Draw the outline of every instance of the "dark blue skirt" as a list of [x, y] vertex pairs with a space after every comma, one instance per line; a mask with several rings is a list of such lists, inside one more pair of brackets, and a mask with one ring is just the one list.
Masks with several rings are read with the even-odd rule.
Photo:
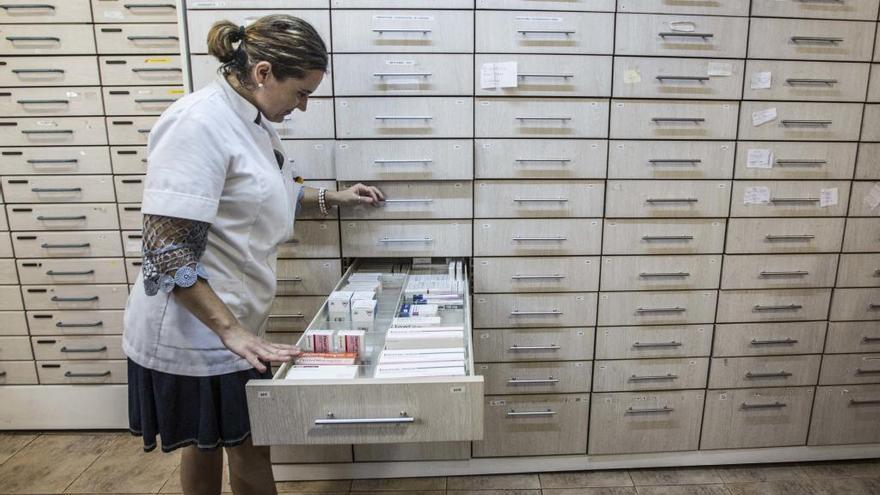
[[128, 359], [129, 422], [131, 434], [143, 437], [145, 451], [153, 451], [157, 446], [156, 436], [160, 438], [162, 451], [170, 452], [178, 448], [194, 445], [203, 450], [237, 446], [250, 436], [250, 423], [246, 400], [245, 385], [251, 379], [271, 379], [271, 368], [262, 374], [255, 369], [214, 376], [196, 377], [169, 374], [147, 369]]

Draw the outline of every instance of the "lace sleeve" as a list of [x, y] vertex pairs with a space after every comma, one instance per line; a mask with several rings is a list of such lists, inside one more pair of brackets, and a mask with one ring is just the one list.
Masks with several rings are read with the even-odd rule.
[[207, 273], [199, 261], [206, 248], [209, 223], [179, 218], [148, 214], [144, 216], [143, 237], [143, 278], [146, 295], [156, 295], [159, 290], [169, 294], [176, 286], [187, 287], [194, 285], [199, 277], [207, 279]]

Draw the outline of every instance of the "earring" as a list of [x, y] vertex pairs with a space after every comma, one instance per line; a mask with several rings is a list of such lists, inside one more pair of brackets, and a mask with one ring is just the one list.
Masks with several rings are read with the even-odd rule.
[[263, 88], [264, 86], [264, 84], [262, 83], [258, 83], [258, 88]]

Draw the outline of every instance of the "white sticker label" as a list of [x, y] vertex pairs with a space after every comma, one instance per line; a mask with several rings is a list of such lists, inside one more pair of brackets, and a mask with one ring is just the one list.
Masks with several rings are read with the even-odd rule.
[[752, 75], [751, 80], [751, 89], [770, 89], [772, 84], [772, 72], [759, 72]]
[[197, 8], [221, 7], [225, 6], [225, 2], [210, 1], [197, 1], [192, 4], [192, 7]]
[[434, 20], [434, 16], [404, 15], [374, 15], [372, 19], [377, 20], [408, 21], [422, 21], [433, 22]]
[[127, 241], [126, 244], [126, 252], [133, 252], [131, 253], [141, 252], [142, 247], [142, 243], [139, 241]]
[[732, 76], [733, 72], [733, 66], [731, 63], [721, 62], [711, 62], [708, 64], [707, 75], [717, 77], [725, 77]]
[[772, 121], [776, 120], [777, 116], [777, 109], [775, 107], [757, 111], [752, 113], [752, 122], [753, 126], [759, 126]]
[[747, 168], [771, 169], [773, 165], [773, 156], [771, 150], [767, 149], [748, 149], [747, 156]]
[[743, 200], [744, 204], [766, 204], [770, 202], [770, 191], [769, 187], [758, 186], [754, 187], [747, 187], [744, 192], [744, 196]]
[[415, 65], [415, 61], [411, 60], [386, 60], [385, 63], [390, 66], [413, 66]]
[[642, 82], [641, 75], [637, 69], [629, 69], [623, 72], [623, 80], [625, 84], [634, 84]]
[[875, 183], [869, 192], [863, 200], [872, 210], [877, 208], [880, 204], [880, 183]]
[[671, 21], [668, 23], [670, 30], [678, 32], [694, 32], [696, 29], [696, 23], [689, 21]]
[[486, 63], [481, 65], [480, 80], [481, 88], [485, 89], [511, 88], [518, 86], [518, 75], [517, 62]]
[[271, 393], [268, 391], [258, 391], [258, 398], [263, 399], [270, 399], [271, 397]]
[[116, 20], [120, 20], [124, 19], [124, 14], [120, 11], [109, 10], [104, 12], [104, 17], [107, 19]]
[[517, 16], [516, 19], [517, 21], [536, 22], [563, 22], [563, 19], [559, 17], [546, 17], [524, 16]]
[[822, 188], [820, 191], [820, 207], [825, 207], [834, 206], [838, 204], [838, 188]]

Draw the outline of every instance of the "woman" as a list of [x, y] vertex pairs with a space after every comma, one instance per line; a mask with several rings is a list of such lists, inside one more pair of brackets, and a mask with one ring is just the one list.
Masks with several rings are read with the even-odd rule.
[[283, 154], [281, 143], [270, 122], [279, 122], [295, 109], [306, 111], [309, 96], [319, 86], [329, 63], [326, 46], [312, 26], [296, 17], [272, 14], [244, 28], [226, 21], [215, 24], [208, 34], [209, 52], [222, 62], [218, 81], [178, 101], [163, 114], [150, 133], [148, 152], [149, 164], [142, 206], [144, 217], [144, 264], [126, 307], [123, 346], [128, 362], [130, 429], [143, 437], [145, 450], [154, 450], [158, 433], [163, 452], [183, 447], [180, 472], [184, 493], [220, 494], [223, 446], [228, 454], [231, 486], [236, 493], [275, 493], [268, 448], [252, 446], [244, 383], [251, 379], [270, 377], [268, 361], [288, 361], [298, 354], [296, 347], [268, 342], [262, 338], [276, 286], [275, 270], [277, 246], [293, 236], [295, 209], [315, 207], [327, 215], [329, 207], [379, 203], [384, 197], [377, 189], [359, 184], [341, 192], [302, 187]]

